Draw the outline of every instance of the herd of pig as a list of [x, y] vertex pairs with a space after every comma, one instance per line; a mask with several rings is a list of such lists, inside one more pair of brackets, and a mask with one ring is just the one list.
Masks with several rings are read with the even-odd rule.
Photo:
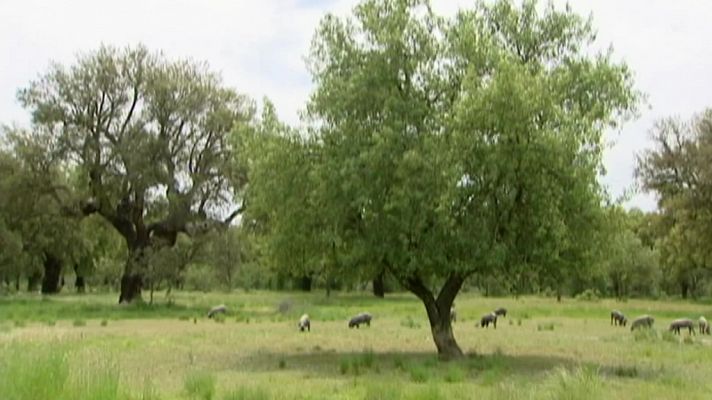
[[[506, 317], [507, 312], [506, 308], [500, 307], [489, 313], [482, 316], [480, 320], [480, 327], [487, 328], [491, 324], [496, 329], [497, 321], [498, 317]], [[669, 326], [669, 330], [674, 333], [680, 334], [681, 329], [688, 329], [690, 334], [694, 334], [695, 330], [695, 321], [687, 318], [673, 320]], [[350, 319], [348, 323], [348, 328], [359, 328], [361, 324], [365, 324], [370, 327], [372, 317], [371, 313], [366, 312], [358, 314]], [[655, 319], [649, 315], [644, 315], [634, 319], [631, 323], [631, 331], [642, 328], [652, 328]], [[625, 315], [619, 310], [613, 310], [610, 315], [611, 319], [611, 325], [621, 326], [623, 327], [627, 326], [628, 321]], [[298, 327], [300, 331], [310, 331], [311, 327], [311, 320], [308, 314], [303, 314], [298, 321]], [[700, 334], [710, 334], [710, 324], [703, 315], [697, 321], [697, 327]], [[212, 318], [215, 314], [228, 312], [226, 305], [219, 305], [211, 309], [208, 313], [208, 317]], [[450, 318], [453, 323], [457, 320], [457, 314], [454, 305], [450, 310]]]
[[[687, 329], [691, 335], [695, 333], [695, 323], [692, 319], [686, 318], [682, 318], [672, 321], [668, 330], [679, 335], [681, 330]], [[644, 315], [639, 317], [638, 317], [631, 322], [631, 331], [640, 328], [651, 328], [654, 322], [654, 318], [649, 315]], [[621, 311], [617, 310], [613, 310], [611, 313], [611, 324], [613, 325], [626, 327], [627, 323], [627, 319]], [[700, 334], [710, 334], [710, 325], [704, 316], [700, 316], [696, 323]]]

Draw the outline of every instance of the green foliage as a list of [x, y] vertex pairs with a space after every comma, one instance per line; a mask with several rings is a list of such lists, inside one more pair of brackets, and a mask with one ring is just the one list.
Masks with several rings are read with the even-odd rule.
[[653, 148], [646, 151], [639, 157], [636, 174], [643, 189], [657, 194], [660, 211], [656, 218], [641, 229], [643, 236], [650, 241], [657, 239], [656, 244], [659, 249], [665, 277], [672, 290], [680, 291], [683, 297], [690, 295], [697, 296], [702, 288], [700, 283], [709, 277], [711, 247], [706, 239], [712, 231], [712, 220], [710, 210], [712, 196], [709, 158], [712, 154], [712, 124], [712, 110], [705, 110], [688, 122], [675, 118], [668, 118], [658, 121], [652, 131]]
[[587, 289], [577, 295], [576, 294], [576, 299], [582, 301], [597, 301], [599, 300], [601, 296], [597, 289]]
[[213, 267], [207, 264], [190, 264], [183, 275], [184, 277], [186, 289], [202, 291], [206, 293], [219, 286], [218, 280], [215, 275]]
[[482, 2], [450, 19], [437, 16], [425, 1], [365, 0], [356, 7], [351, 18], [325, 17], [316, 31], [309, 60], [316, 88], [307, 107], [308, 119], [314, 122], [313, 136], [298, 135], [278, 122], [272, 109], [265, 109], [262, 131], [252, 144], [260, 155], [251, 161], [249, 199], [252, 223], [272, 267], [294, 273], [306, 271], [327, 276], [371, 277], [386, 267], [401, 284], [425, 300], [435, 298], [444, 286], [443, 299], [453, 299], [465, 278], [475, 272], [484, 276], [508, 276], [513, 290], [525, 290], [538, 281], [562, 282], [593, 262], [597, 255], [590, 250], [603, 219], [602, 198], [596, 175], [601, 167], [602, 132], [635, 109], [637, 98], [627, 66], [614, 62], [610, 54], [595, 54], [589, 47], [594, 37], [591, 24], [574, 13], [551, 6], [538, 13], [535, 1], [517, 5], [507, 1]]
[[[198, 235], [222, 225], [211, 211], [239, 202], [240, 189], [246, 184], [244, 173], [236, 161], [241, 136], [254, 128], [254, 106], [247, 98], [224, 86], [219, 75], [208, 70], [206, 65], [192, 61], [172, 61], [141, 46], [123, 49], [103, 46], [94, 52], [82, 53], [70, 68], [56, 64], [17, 94], [20, 102], [32, 115], [32, 131], [28, 132], [17, 129], [13, 134], [16, 149], [51, 180], [54, 172], [65, 166], [72, 166], [74, 192], [67, 196], [64, 185], [46, 185], [47, 197], [75, 218], [95, 213], [110, 224], [124, 239], [129, 254], [124, 272], [133, 277], [142, 277], [149, 265], [144, 257], [148, 249], [156, 250], [173, 244], [179, 231]], [[44, 223], [45, 228], [62, 227], [62, 232], [74, 232], [62, 223]], [[130, 302], [138, 294], [130, 291], [122, 301]]]

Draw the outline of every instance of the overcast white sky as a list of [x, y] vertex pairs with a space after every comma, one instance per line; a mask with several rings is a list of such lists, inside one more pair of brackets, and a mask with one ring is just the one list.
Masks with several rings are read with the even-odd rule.
[[[109, 1], [87, 0], [48, 1], [38, 0], [0, 0], [0, 123], [28, 123], [29, 117], [16, 101], [16, 91], [47, 69], [49, 62], [72, 63], [77, 53], [95, 49], [102, 43], [122, 46], [143, 43], [153, 50], [162, 50], [171, 58], [191, 58], [208, 61], [213, 69], [221, 72], [226, 84], [258, 100], [267, 95], [276, 105], [281, 117], [291, 123], [298, 123], [298, 110], [303, 107], [312, 87], [303, 59], [318, 21], [327, 11], [344, 15], [356, 4], [356, 0], [235, 0], [209, 1], [187, 0], [123, 0]], [[594, 23], [599, 33], [597, 46], [605, 48], [612, 44], [618, 58], [626, 61], [635, 70], [637, 87], [648, 95], [649, 107], [643, 108], [641, 118], [608, 135], [614, 144], [604, 156], [608, 174], [603, 181], [616, 196], [634, 184], [633, 173], [636, 153], [648, 145], [648, 132], [654, 121], [664, 116], [677, 115], [686, 118], [712, 104], [712, 2], [707, 0], [571, 0], [572, 8], [583, 14], [593, 13]], [[461, 0], [433, 0], [435, 9], [443, 14], [453, 14], [457, 8], [474, 2]], [[627, 204], [648, 210], [656, 208], [653, 196], [637, 194]]]

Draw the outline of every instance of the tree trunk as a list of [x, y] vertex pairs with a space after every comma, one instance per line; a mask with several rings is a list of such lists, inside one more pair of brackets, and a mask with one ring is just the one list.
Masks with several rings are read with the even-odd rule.
[[305, 275], [300, 278], [298, 283], [301, 290], [306, 292], [310, 292], [312, 288], [312, 280], [311, 276], [307, 275]]
[[372, 281], [373, 293], [376, 297], [384, 298], [385, 294], [385, 271], [381, 271]]
[[27, 287], [27, 291], [30, 292], [36, 292], [39, 285], [42, 279], [42, 274], [40, 273], [34, 273], [28, 277]]
[[124, 272], [121, 279], [119, 304], [130, 303], [136, 300], [141, 300], [141, 292], [143, 284], [143, 273], [142, 266], [145, 260], [143, 258], [144, 254], [143, 249], [147, 246], [131, 246], [129, 255], [127, 259]]
[[55, 294], [59, 292], [61, 287], [60, 285], [61, 271], [62, 267], [61, 262], [58, 258], [51, 254], [45, 253], [44, 270], [44, 275], [42, 280], [41, 291], [42, 294]]
[[86, 290], [86, 286], [84, 277], [79, 275], [77, 275], [75, 279], [75, 286], [77, 293], [83, 294]]
[[140, 300], [141, 296], [142, 278], [140, 274], [138, 273], [125, 272], [121, 279], [121, 283], [119, 303], [130, 303], [137, 299]]
[[75, 286], [77, 293], [85, 293], [85, 288], [86, 290], [84, 276], [80, 273], [80, 269], [78, 264], [75, 264], [74, 268], [75, 274]]
[[688, 298], [688, 294], [689, 288], [688, 284], [686, 281], [682, 281], [684, 282], [681, 282], [681, 294], [683, 299], [687, 299]]
[[425, 307], [431, 327], [434, 342], [437, 348], [440, 359], [446, 361], [461, 358], [463, 357], [463, 353], [456, 341], [452, 332], [450, 311], [455, 298], [461, 287], [464, 281], [464, 277], [456, 274], [451, 274], [445, 282], [436, 300], [433, 294], [423, 283], [419, 277], [412, 277], [407, 279], [402, 282], [405, 287], [416, 295], [423, 303]]

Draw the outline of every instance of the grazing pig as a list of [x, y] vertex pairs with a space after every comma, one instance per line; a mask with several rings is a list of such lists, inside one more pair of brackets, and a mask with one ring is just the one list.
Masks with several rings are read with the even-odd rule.
[[704, 316], [701, 316], [698, 321], [699, 330], [700, 334], [705, 334], [710, 335], [710, 325]]
[[626, 326], [627, 320], [623, 313], [618, 310], [613, 310], [611, 313], [611, 322], [612, 326], [614, 324], [618, 326]]
[[500, 307], [493, 311], [493, 313], [497, 316], [499, 316], [506, 317], [507, 311], [507, 309], [502, 307]]
[[492, 323], [494, 327], [495, 330], [496, 328], [497, 320], [497, 316], [498, 315], [493, 312], [485, 315], [481, 318], [481, 327], [488, 327], [490, 323]]
[[365, 312], [357, 315], [350, 319], [349, 323], [348, 324], [349, 328], [353, 328], [354, 326], [359, 329], [360, 324], [366, 323], [365, 324], [370, 327], [370, 323], [372, 319], [372, 315], [369, 313]]
[[644, 315], [644, 316], [639, 317], [632, 321], [631, 326], [631, 331], [635, 330], [637, 328], [641, 328], [645, 327], [648, 328], [652, 328], [652, 326], [654, 322], [654, 318], [648, 315]]
[[207, 315], [209, 319], [210, 318], [211, 318], [217, 314], [221, 313], [224, 314], [227, 312], [227, 308], [224, 304], [213, 307], [209, 311]]
[[310, 331], [310, 318], [308, 314], [303, 314], [300, 318], [298, 325], [301, 332], [302, 331], [303, 332], [305, 330]]
[[694, 322], [690, 319], [684, 318], [682, 319], [678, 319], [673, 321], [669, 326], [669, 330], [675, 333], [680, 334], [680, 328], [687, 328], [690, 334], [694, 334]]

